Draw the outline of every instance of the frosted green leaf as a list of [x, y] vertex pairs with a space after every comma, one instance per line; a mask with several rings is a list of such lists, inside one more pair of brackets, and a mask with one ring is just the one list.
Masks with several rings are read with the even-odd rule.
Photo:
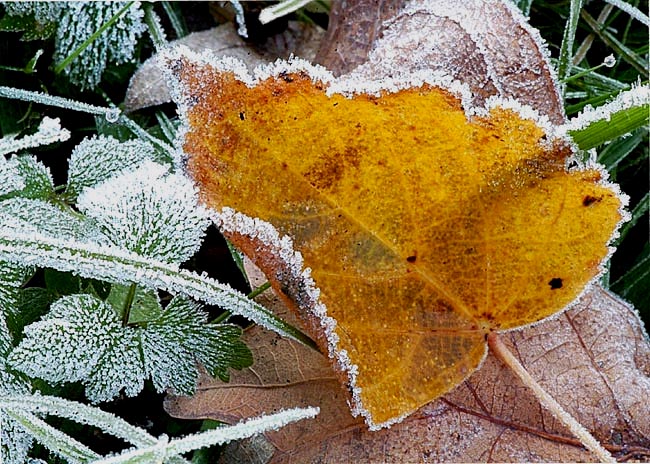
[[44, 1], [40, 2], [3, 2], [3, 5], [7, 14], [13, 16], [18, 16], [33, 15], [36, 21], [44, 25], [44, 24], [57, 21], [64, 6], [64, 2], [49, 2]]
[[205, 231], [209, 223], [205, 209], [198, 204], [198, 194], [191, 181], [185, 176], [178, 174], [170, 174], [166, 166], [147, 161], [135, 170], [120, 174], [93, 188], [86, 188], [78, 198], [78, 208], [98, 224], [106, 236], [117, 246], [144, 256], [168, 262], [183, 262], [193, 255], [199, 248]]
[[49, 169], [32, 156], [25, 155], [11, 157], [6, 163], [6, 169], [10, 170], [12, 176], [16, 176], [22, 179], [22, 187], [11, 190], [2, 196], [0, 198], [8, 198], [19, 197], [35, 199], [46, 199], [52, 197], [54, 190], [54, 184]]
[[[0, 462], [10, 464], [25, 462], [28, 452], [32, 445], [33, 440], [29, 434], [25, 433], [22, 427], [0, 410]], [[8, 370], [3, 356], [0, 360], [0, 395], [13, 394], [26, 394], [30, 392], [30, 386], [26, 381], [20, 378], [14, 373]]]
[[[184, 347], [190, 352], [194, 353], [198, 359], [212, 376], [219, 377], [225, 381], [229, 381], [229, 371], [224, 367], [228, 366], [239, 369], [249, 366], [252, 362], [251, 354], [246, 345], [239, 341], [241, 330], [233, 325], [207, 324], [207, 315], [201, 310], [199, 305], [184, 297], [176, 297], [170, 303], [160, 319], [149, 326], [149, 332], [157, 332], [171, 341], [175, 334], [166, 332], [167, 327], [183, 327], [182, 339], [178, 337]], [[229, 346], [227, 350], [222, 349], [224, 345]]]
[[7, 324], [7, 319], [17, 312], [21, 287], [28, 273], [28, 268], [11, 263], [0, 261], [0, 360], [5, 358], [12, 345], [12, 339]]
[[72, 295], [61, 298], [52, 304], [50, 311], [43, 319], [30, 325], [25, 328], [25, 337], [9, 356], [9, 362], [12, 367], [32, 377], [40, 378], [53, 383], [85, 380], [89, 377], [104, 353], [111, 348], [121, 329], [119, 322], [112, 308], [96, 298], [89, 295]]
[[5, 201], [0, 201], [0, 228], [17, 233], [39, 233], [54, 238], [65, 240], [75, 240], [100, 244], [109, 242], [94, 223], [86, 218], [69, 210], [65, 210], [45, 201], [22, 198], [13, 198]]
[[146, 365], [156, 389], [161, 392], [167, 387], [172, 388], [179, 394], [193, 394], [197, 378], [196, 361], [200, 361], [211, 375], [228, 380], [228, 367], [239, 369], [248, 366], [252, 363], [251, 353], [239, 339], [242, 330], [235, 325], [217, 324], [207, 324], [207, 315], [201, 310], [199, 305], [183, 297], [175, 297], [164, 310], [160, 318], [148, 324], [147, 330], [142, 333], [142, 348], [147, 361]]
[[84, 383], [86, 387], [86, 396], [94, 403], [111, 400], [117, 396], [123, 388], [126, 396], [134, 397], [142, 390], [146, 376], [140, 351], [138, 331], [131, 329], [121, 329], [118, 336], [114, 339], [112, 344], [103, 354], [95, 367]]
[[21, 190], [25, 187], [25, 181], [12, 163], [7, 162], [5, 158], [0, 156], [0, 197], [14, 191]]
[[[135, 396], [141, 391], [145, 379], [150, 377], [160, 393], [170, 387], [180, 393], [193, 393], [198, 376], [197, 361], [202, 361], [224, 378], [229, 367], [240, 368], [252, 362], [251, 354], [240, 340], [241, 328], [224, 324], [206, 324], [206, 316], [197, 305], [178, 298], [174, 299], [156, 320], [147, 323], [146, 327], [122, 325], [117, 309], [91, 295], [69, 295], [61, 298], [54, 303], [46, 316], [25, 328], [25, 337], [9, 356], [9, 365], [25, 374], [57, 384], [72, 381], [81, 381], [86, 389], [86, 395], [92, 402], [107, 401], [115, 397], [123, 390], [126, 395]], [[202, 349], [200, 341], [210, 348]]]
[[72, 152], [69, 164], [68, 180], [65, 193], [74, 199], [78, 196], [85, 187], [92, 187], [127, 169], [132, 169], [139, 165], [146, 160], [153, 160], [157, 158], [155, 150], [152, 145], [140, 140], [133, 140], [125, 142], [121, 142], [113, 137], [100, 135], [84, 139]]
[[[127, 4], [123, 2], [18, 2], [7, 8], [7, 14], [17, 16], [33, 16], [42, 23], [56, 23], [54, 61], [59, 66], [76, 50], [122, 9]], [[112, 24], [88, 44], [86, 48], [63, 69], [71, 81], [83, 89], [92, 89], [98, 85], [108, 63], [122, 64], [132, 60], [138, 39], [146, 29], [143, 19], [143, 13], [137, 1]]]

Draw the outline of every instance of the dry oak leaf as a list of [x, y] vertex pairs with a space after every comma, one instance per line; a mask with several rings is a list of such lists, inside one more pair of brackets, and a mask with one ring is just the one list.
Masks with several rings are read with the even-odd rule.
[[183, 146], [189, 173], [197, 180], [204, 202], [213, 209], [221, 230], [265, 272], [276, 290], [292, 304], [323, 351], [328, 352], [351, 394], [353, 413], [363, 415], [371, 430], [395, 423], [456, 386], [474, 372], [486, 356], [486, 334], [528, 325], [558, 312], [574, 301], [598, 272], [609, 251], [607, 244], [621, 218], [618, 190], [605, 182], [598, 166], [568, 169], [569, 146], [533, 119], [526, 119], [506, 101], [488, 111], [474, 108], [453, 81], [419, 72], [409, 79], [372, 82], [350, 78], [337, 80], [325, 70], [299, 60], [257, 70], [257, 77], [250, 76], [242, 63], [176, 49], [166, 53], [179, 107], [185, 126]]
[[[248, 442], [229, 444], [222, 455], [222, 462], [575, 462], [592, 461], [593, 457], [551, 414], [543, 409], [527, 387], [514, 376], [511, 370], [490, 354], [479, 370], [450, 393], [424, 407], [401, 423], [377, 432], [369, 432], [362, 421], [351, 416], [343, 393], [326, 359], [311, 349], [258, 327], [245, 331], [244, 337], [256, 360], [252, 367], [233, 373], [230, 384], [204, 377], [194, 397], [167, 397], [164, 408], [175, 417], [190, 419], [210, 418], [230, 423], [283, 408], [319, 404], [322, 413], [313, 420], [297, 423]], [[619, 461], [650, 459], [650, 418], [646, 401], [650, 394], [650, 342], [634, 309], [598, 286], [594, 286], [568, 311], [534, 326], [506, 334], [506, 342], [547, 391], [552, 392], [566, 410], [584, 424]], [[280, 315], [285, 314], [284, 304], [269, 291], [259, 301]]]
[[516, 99], [531, 106], [555, 123], [564, 122], [564, 112], [560, 96], [555, 84], [556, 79], [545, 44], [538, 31], [530, 26], [518, 8], [508, 1], [496, 0], [445, 0], [427, 1], [387, 0], [378, 4], [373, 0], [347, 0], [334, 3], [327, 32], [316, 57], [317, 61], [336, 74], [351, 72], [374, 80], [380, 77], [405, 75], [418, 70], [440, 70], [469, 86], [474, 104], [479, 105], [492, 96]]

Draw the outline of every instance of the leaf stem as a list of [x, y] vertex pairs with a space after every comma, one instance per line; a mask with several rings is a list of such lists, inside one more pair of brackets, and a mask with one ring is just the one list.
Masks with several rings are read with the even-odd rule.
[[131, 0], [96, 31], [74, 50], [65, 59], [54, 68], [54, 73], [58, 74], [74, 60], [94, 41], [105, 31], [110, 27], [136, 2]]
[[130, 315], [130, 311], [136, 294], [137, 284], [131, 283], [128, 290], [124, 303], [122, 314], [122, 323], [123, 327], [127, 326], [129, 321]]
[[604, 462], [613, 463], [617, 462], [612, 456], [591, 434], [587, 429], [583, 426], [572, 416], [548, 393], [537, 383], [504, 343], [496, 332], [493, 332], [488, 335], [488, 344], [493, 353], [506, 365], [512, 370], [522, 382], [525, 385], [529, 388], [540, 402], [554, 417], [565, 425], [580, 441], [587, 449], [597, 456], [600, 462]]

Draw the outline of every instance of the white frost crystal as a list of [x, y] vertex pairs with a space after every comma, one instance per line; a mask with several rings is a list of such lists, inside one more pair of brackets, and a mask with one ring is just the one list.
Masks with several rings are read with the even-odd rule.
[[45, 117], [41, 122], [36, 134], [28, 135], [20, 139], [16, 139], [11, 137], [7, 137], [0, 139], [0, 155], [15, 153], [23, 149], [42, 146], [57, 142], [67, 141], [71, 135], [68, 130], [61, 127], [59, 118], [53, 118]]
[[185, 176], [178, 174], [170, 174], [167, 167], [151, 162], [146, 162], [134, 170], [120, 174], [95, 187], [85, 189], [78, 199], [78, 206], [86, 215], [95, 220], [107, 236], [118, 246], [141, 255], [169, 262], [183, 262], [196, 252], [209, 222], [205, 210], [198, 205], [198, 194], [190, 180]]
[[15, 191], [23, 189], [25, 185], [25, 180], [18, 172], [13, 165], [6, 161], [4, 157], [0, 156], [0, 196]]
[[133, 169], [146, 160], [156, 160], [156, 150], [149, 144], [140, 140], [133, 140], [122, 142], [112, 137], [100, 135], [85, 139], [77, 145], [71, 154], [66, 191], [73, 196], [77, 195], [86, 187], [92, 187], [127, 169]]

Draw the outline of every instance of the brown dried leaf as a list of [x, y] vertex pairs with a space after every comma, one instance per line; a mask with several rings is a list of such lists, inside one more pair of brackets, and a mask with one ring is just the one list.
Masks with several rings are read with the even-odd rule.
[[544, 45], [537, 31], [530, 27], [520, 12], [506, 1], [494, 0], [466, 0], [460, 6], [458, 0], [422, 1], [412, 2], [395, 16], [400, 2], [386, 2], [373, 9], [367, 6], [368, 0], [337, 2], [333, 12], [333, 22], [317, 56], [318, 61], [333, 72], [342, 74], [352, 72], [368, 79], [405, 75], [421, 69], [438, 70], [450, 75], [469, 86], [477, 106], [481, 106], [488, 97], [497, 95], [504, 98], [514, 98], [531, 106], [555, 123], [563, 122], [564, 114]]
[[[204, 380], [193, 398], [170, 397], [164, 406], [172, 416], [186, 418], [211, 418], [230, 422], [292, 406], [319, 405], [322, 413], [314, 420], [297, 423], [266, 435], [268, 441], [234, 451], [230, 458], [242, 463], [247, 456], [254, 462], [347, 462], [352, 460], [356, 462], [563, 461], [589, 461], [594, 459], [567, 430], [551, 416], [509, 370], [490, 354], [481, 369], [450, 393], [428, 405], [401, 423], [377, 432], [369, 432], [361, 420], [352, 418], [345, 400], [346, 396], [325, 358], [310, 349], [258, 328], [254, 328], [244, 335], [255, 356], [253, 368], [234, 373], [230, 385], [214, 380]], [[593, 287], [573, 309], [535, 326], [504, 335], [504, 339], [531, 374], [619, 460], [650, 458], [650, 419], [646, 400], [650, 395], [650, 344], [636, 313], [631, 307], [599, 287]], [[283, 307], [275, 298], [273, 305]]]
[[[289, 22], [287, 29], [282, 33], [271, 36], [262, 44], [256, 45], [244, 41], [238, 34], [233, 24], [225, 24], [208, 30], [192, 33], [181, 39], [171, 42], [170, 45], [184, 45], [194, 51], [210, 50], [217, 55], [224, 56], [231, 56], [242, 60], [251, 70], [259, 65], [270, 62], [278, 58], [287, 58], [292, 54], [311, 61], [314, 57], [318, 46], [324, 34], [322, 30], [316, 26], [295, 22]], [[143, 63], [132, 77], [127, 90], [124, 103], [126, 110], [131, 111], [164, 103], [171, 102], [171, 97], [157, 63], [157, 54]]]

